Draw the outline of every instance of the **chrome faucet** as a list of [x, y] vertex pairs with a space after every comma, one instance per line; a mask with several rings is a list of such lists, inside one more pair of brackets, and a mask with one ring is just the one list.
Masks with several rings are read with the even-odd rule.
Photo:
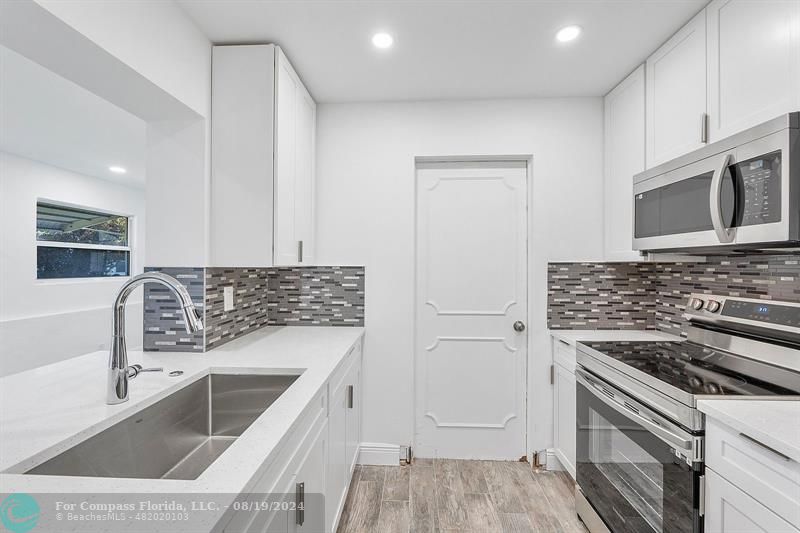
[[178, 299], [184, 318], [185, 326], [187, 333], [193, 333], [203, 329], [203, 324], [200, 316], [196, 309], [186, 288], [176, 279], [168, 275], [157, 272], [147, 272], [133, 277], [121, 287], [113, 306], [113, 316], [112, 320], [113, 334], [111, 343], [107, 376], [107, 404], [112, 405], [122, 403], [129, 399], [128, 386], [128, 380], [142, 372], [156, 369], [142, 369], [140, 365], [128, 366], [128, 362], [125, 338], [125, 304], [132, 291], [140, 285], [151, 282], [162, 284], [170, 289]]

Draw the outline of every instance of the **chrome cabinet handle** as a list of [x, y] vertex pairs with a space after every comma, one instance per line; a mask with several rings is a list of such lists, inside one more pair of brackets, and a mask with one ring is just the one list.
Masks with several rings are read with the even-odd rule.
[[739, 436], [747, 440], [760, 447], [769, 451], [783, 459], [787, 461], [792, 461], [792, 459], [788, 456], [761, 442], [758, 440], [748, 435], [743, 433], [739, 433]]
[[732, 162], [733, 158], [732, 154], [726, 154], [723, 158], [719, 167], [713, 174], [710, 191], [710, 211], [713, 227], [720, 243], [730, 243], [734, 241], [736, 228], [727, 228], [722, 217], [722, 208], [720, 198], [724, 174], [728, 167]]
[[523, 332], [526, 328], [524, 322], [520, 321], [515, 321], [513, 325], [513, 329], [517, 332]]
[[298, 250], [297, 254], [298, 258], [298, 262], [303, 262], [303, 241], [301, 240], [299, 241], [298, 242]]
[[354, 386], [352, 385], [348, 385], [347, 388], [347, 407], [351, 409], [354, 407]]
[[707, 113], [706, 113], [701, 113], [701, 129], [700, 142], [704, 144], [708, 143], [709, 116]]
[[304, 483], [296, 483], [296, 494], [295, 498], [296, 510], [296, 524], [302, 526], [304, 522], [305, 493], [305, 488]]

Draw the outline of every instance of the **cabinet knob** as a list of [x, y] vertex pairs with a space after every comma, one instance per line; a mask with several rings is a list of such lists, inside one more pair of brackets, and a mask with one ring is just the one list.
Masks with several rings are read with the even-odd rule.
[[513, 325], [513, 329], [517, 332], [523, 332], [526, 328], [524, 322], [520, 321], [515, 321]]

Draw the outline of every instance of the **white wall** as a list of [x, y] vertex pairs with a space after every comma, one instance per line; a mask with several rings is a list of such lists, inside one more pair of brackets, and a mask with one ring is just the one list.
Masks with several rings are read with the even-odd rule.
[[169, 0], [147, 0], [100, 2], [93, 0], [34, 0], [40, 5], [124, 63], [192, 109], [202, 117], [208, 117], [210, 108], [211, 43], [176, 3]]
[[[36, 280], [36, 203], [39, 198], [69, 203], [133, 216], [132, 241], [132, 270], [136, 274], [144, 267], [145, 209], [144, 190], [74, 173], [0, 151], [0, 278], [0, 376], [96, 350], [102, 345], [107, 345], [110, 335], [110, 317], [112, 301], [125, 279], [58, 280]], [[142, 318], [141, 294], [131, 299], [128, 315], [128, 341], [131, 346], [141, 346]]]
[[362, 264], [366, 266], [366, 323], [364, 403], [364, 441], [403, 444], [413, 443], [414, 156], [533, 154], [533, 205], [529, 206], [533, 229], [530, 252], [529, 283], [533, 314], [529, 319], [530, 349], [529, 382], [529, 451], [552, 445], [552, 389], [549, 383], [550, 352], [546, 324], [546, 265], [549, 260], [602, 259], [602, 98], [578, 98], [457, 102], [349, 104], [327, 104], [318, 107], [317, 172], [317, 251], [319, 264]]

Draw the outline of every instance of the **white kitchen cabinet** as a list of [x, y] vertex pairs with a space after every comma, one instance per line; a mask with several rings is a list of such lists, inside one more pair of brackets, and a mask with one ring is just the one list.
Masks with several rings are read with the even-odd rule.
[[[707, 415], [706, 428], [706, 458], [707, 472], [711, 470], [731, 485], [737, 487], [748, 497], [768, 509], [770, 514], [757, 512], [750, 518], [761, 524], [779, 524], [767, 518], [772, 514], [791, 525], [795, 529], [765, 529], [769, 531], [797, 531], [800, 526], [800, 464], [763, 444], [757, 439], [740, 432]], [[751, 507], [741, 498], [736, 497], [736, 493], [723, 487], [712, 487], [707, 476], [706, 480], [708, 517], [713, 523], [726, 526], [719, 531], [745, 531], [737, 529], [730, 529], [737, 512], [743, 511], [746, 515]], [[759, 508], [753, 504], [752, 509]]]
[[707, 6], [708, 64], [708, 103], [710, 140], [715, 141], [785, 113], [800, 110], [800, 0], [715, 0]]
[[799, 533], [800, 531], [782, 518], [739, 488], [707, 467], [705, 477], [705, 494], [706, 500], [705, 531], [712, 533]]
[[554, 399], [553, 414], [553, 453], [563, 469], [567, 471], [574, 479], [576, 475], [576, 384], [575, 375], [576, 347], [556, 338], [552, 338], [553, 362], [552, 379]]
[[274, 263], [280, 265], [313, 263], [314, 251], [313, 219], [314, 205], [314, 165], [316, 105], [281, 49], [276, 50], [275, 155], [275, 204], [274, 218], [275, 228]]
[[632, 249], [632, 226], [633, 176], [645, 169], [645, 68], [643, 64], [604, 97], [604, 236], [604, 256], [606, 261], [615, 261], [640, 260], [639, 254]]
[[230, 45], [213, 47], [212, 94], [212, 152], [210, 248], [212, 265], [244, 267], [297, 264], [312, 264], [314, 255], [314, 186], [316, 105], [281, 49], [274, 45]]
[[646, 165], [650, 168], [702, 146], [706, 140], [705, 124], [706, 108], [706, 14], [703, 10], [646, 60]]
[[330, 401], [329, 424], [330, 448], [327, 483], [329, 498], [328, 507], [328, 523], [335, 527], [342, 512], [350, 482], [358, 456], [361, 439], [361, 419], [362, 415], [361, 394], [361, 366], [362, 356], [361, 343], [359, 342], [330, 382]]
[[326, 529], [327, 516], [323, 497], [326, 492], [327, 486], [326, 479], [327, 471], [329, 432], [327, 420], [313, 438], [311, 443], [301, 460], [294, 477], [295, 503], [289, 514], [289, 531], [298, 532], [322, 531]]

